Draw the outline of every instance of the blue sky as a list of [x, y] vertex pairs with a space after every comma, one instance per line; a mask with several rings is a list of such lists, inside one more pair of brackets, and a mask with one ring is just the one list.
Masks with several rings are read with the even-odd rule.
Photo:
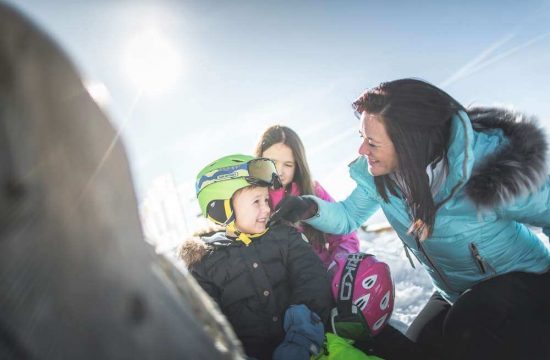
[[[178, 182], [192, 182], [199, 168], [216, 157], [237, 152], [250, 153], [263, 129], [271, 124], [280, 123], [293, 127], [303, 138], [314, 175], [337, 197], [343, 197], [350, 189], [346, 166], [355, 156], [359, 141], [357, 127], [350, 105], [363, 89], [400, 77], [419, 77], [441, 86], [465, 105], [498, 104], [510, 106], [539, 116], [546, 128], [550, 129], [550, 33], [550, 1], [417, 1], [411, 2], [383, 1], [295, 1], [291, 2], [231, 1], [57, 1], [19, 0], [10, 2], [34, 20], [60, 43], [76, 64], [86, 80], [104, 84], [111, 96], [104, 106], [124, 140], [130, 158], [138, 193], [142, 194], [156, 176], [171, 171]], [[135, 82], [145, 72], [130, 66], [127, 53], [130, 43], [157, 53], [167, 50], [172, 60], [149, 72], [160, 74], [175, 62], [178, 66], [161, 86]]]

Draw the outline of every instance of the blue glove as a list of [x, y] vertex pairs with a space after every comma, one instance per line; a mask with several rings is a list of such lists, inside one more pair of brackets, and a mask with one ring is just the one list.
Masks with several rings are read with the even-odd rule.
[[291, 359], [302, 360], [309, 360], [311, 354], [318, 354], [324, 341], [324, 326], [319, 316], [310, 310], [306, 305], [301, 304], [291, 306], [286, 310], [284, 320], [284, 329], [286, 333], [284, 340], [275, 350], [273, 357], [274, 360], [286, 360]]

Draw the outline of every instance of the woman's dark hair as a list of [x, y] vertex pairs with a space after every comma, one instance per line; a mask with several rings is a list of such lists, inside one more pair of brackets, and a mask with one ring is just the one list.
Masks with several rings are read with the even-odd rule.
[[442, 90], [422, 80], [408, 78], [382, 83], [377, 87], [368, 90], [357, 99], [352, 105], [359, 117], [363, 112], [379, 115], [394, 146], [397, 155], [398, 165], [397, 169], [393, 175], [398, 179], [399, 186], [392, 179], [389, 174], [374, 177], [377, 190], [385, 202], [389, 202], [388, 191], [395, 196], [400, 196], [396, 189], [400, 189], [407, 204], [414, 225], [420, 219], [427, 227], [429, 236], [433, 230], [437, 208], [431, 194], [429, 181], [426, 171], [427, 166], [435, 161], [444, 160], [444, 166], [448, 167], [446, 152], [450, 134], [450, 125], [452, 116], [459, 110], [465, 110], [463, 106]]
[[[260, 138], [255, 150], [255, 155], [259, 157], [263, 156], [264, 151], [276, 144], [281, 143], [287, 145], [292, 151], [296, 166], [293, 181], [297, 185], [301, 195], [315, 195], [314, 186], [306, 156], [305, 149], [301, 140], [296, 132], [288, 127], [280, 125], [275, 125], [266, 129]], [[323, 233], [304, 223], [302, 225], [304, 229], [304, 233], [312, 245], [316, 247], [324, 247], [326, 240]]]

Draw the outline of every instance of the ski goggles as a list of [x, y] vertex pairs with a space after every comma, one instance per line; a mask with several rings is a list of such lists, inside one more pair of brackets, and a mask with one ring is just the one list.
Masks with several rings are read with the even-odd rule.
[[372, 336], [368, 325], [356, 305], [351, 305], [351, 312], [339, 312], [337, 307], [333, 308], [330, 315], [333, 332], [337, 335], [344, 338], [351, 339], [358, 342], [363, 342], [371, 340]]
[[277, 188], [283, 187], [278, 174], [275, 165], [272, 160], [265, 158], [257, 158], [244, 163], [241, 163], [236, 165], [214, 170], [211, 172], [205, 174], [197, 181], [196, 188], [197, 195], [202, 190], [209, 185], [217, 182], [240, 178], [243, 178], [252, 185], [267, 186]]

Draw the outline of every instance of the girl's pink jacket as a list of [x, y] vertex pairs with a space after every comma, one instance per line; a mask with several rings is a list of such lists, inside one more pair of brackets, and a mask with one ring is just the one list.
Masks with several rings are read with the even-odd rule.
[[[354, 253], [359, 251], [359, 242], [355, 232], [345, 235], [340, 235], [326, 234], [326, 247], [312, 246], [314, 250], [319, 256], [326, 268], [330, 265], [333, 260], [340, 255], [344, 255], [350, 253]], [[285, 196], [285, 188], [274, 190], [270, 190], [270, 198], [273, 210]], [[320, 198], [327, 201], [334, 202], [334, 200], [318, 182], [314, 182], [314, 187], [315, 195]], [[297, 196], [301, 196], [297, 184], [293, 182], [291, 185], [290, 195]]]

